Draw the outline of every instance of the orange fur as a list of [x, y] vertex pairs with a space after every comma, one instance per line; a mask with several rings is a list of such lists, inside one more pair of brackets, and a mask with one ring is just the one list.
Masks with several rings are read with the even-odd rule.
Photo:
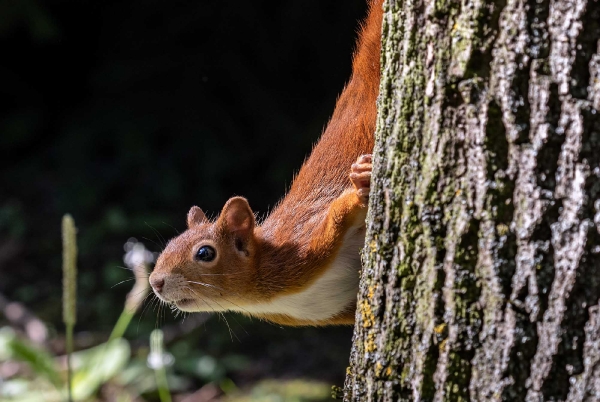
[[[284, 325], [307, 325], [352, 324], [354, 320], [355, 299], [349, 300], [346, 305], [336, 306], [336, 312], [325, 318], [314, 319], [295, 316], [284, 311], [266, 312], [253, 306], [276, 304], [281, 297], [298, 294], [309, 288], [324, 276], [341, 255], [344, 241], [351, 235], [363, 236], [366, 207], [348, 177], [349, 168], [360, 155], [370, 153], [373, 147], [380, 72], [379, 62], [382, 10], [381, 0], [370, 1], [369, 13], [362, 27], [353, 61], [352, 77], [339, 98], [332, 117], [324, 133], [294, 180], [289, 192], [260, 227], [255, 226], [254, 215], [244, 198], [236, 197], [229, 200], [215, 223], [209, 222], [199, 208], [193, 207], [188, 215], [188, 230], [170, 242], [159, 258], [150, 280], [158, 296], [186, 311], [235, 310]], [[216, 261], [200, 262], [193, 260], [199, 248], [207, 245], [217, 250]], [[359, 262], [359, 248], [357, 247], [353, 262]], [[357, 277], [352, 279], [358, 281], [358, 272], [348, 272]]]

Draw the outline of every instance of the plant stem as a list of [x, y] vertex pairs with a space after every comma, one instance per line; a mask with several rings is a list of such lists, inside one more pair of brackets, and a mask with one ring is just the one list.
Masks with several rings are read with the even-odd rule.
[[74, 220], [69, 214], [63, 215], [62, 226], [63, 252], [63, 321], [66, 327], [67, 376], [67, 385], [68, 401], [72, 402], [72, 377], [71, 356], [73, 352], [73, 336], [74, 326], [76, 322], [76, 294], [77, 286], [76, 282], [77, 270], [76, 264], [77, 254], [76, 231]]
[[119, 338], [123, 336], [136, 311], [132, 312], [126, 307], [122, 312], [109, 337], [109, 342], [115, 339]]
[[155, 377], [159, 394], [160, 402], [171, 402], [171, 398], [169, 390], [165, 366], [165, 360], [163, 338], [163, 332], [159, 328], [152, 331], [150, 338], [151, 357], [153, 357], [151, 366], [155, 373]]
[[66, 343], [67, 357], [66, 355], [67, 361], [67, 385], [68, 401], [70, 402], [73, 400], [72, 395], [72, 372], [71, 357], [73, 349], [73, 325], [66, 325]]

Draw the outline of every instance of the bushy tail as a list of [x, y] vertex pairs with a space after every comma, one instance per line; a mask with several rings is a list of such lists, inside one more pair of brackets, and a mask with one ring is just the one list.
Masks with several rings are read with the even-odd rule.
[[[381, 30], [383, 13], [382, 6], [383, 0], [371, 0], [369, 4], [369, 12], [361, 27], [353, 60], [352, 76], [339, 98], [331, 119], [322, 137], [296, 179], [297, 182], [303, 180], [304, 169], [310, 175], [314, 176], [314, 172], [322, 172], [323, 176], [318, 178], [319, 182], [330, 186], [339, 192], [340, 186], [349, 185], [347, 174], [351, 165], [359, 155], [372, 152], [377, 113], [376, 102], [379, 90], [380, 69]], [[331, 195], [336, 197], [340, 193]]]
[[368, 92], [369, 99], [377, 98], [379, 88], [380, 76], [380, 63], [381, 35], [383, 12], [383, 0], [369, 0], [369, 11], [367, 16], [361, 25], [360, 33], [353, 61], [353, 71], [351, 81], [355, 80], [359, 80], [363, 85], [362, 89]]
[[[349, 174], [351, 166], [360, 155], [371, 153], [373, 148], [377, 113], [376, 102], [379, 90], [380, 72], [380, 51], [382, 16], [382, 0], [370, 0], [368, 14], [361, 26], [353, 61], [353, 68], [351, 78], [338, 99], [333, 115], [322, 136], [296, 177], [288, 194], [264, 224], [278, 226], [276, 222], [287, 222], [291, 220], [307, 234], [311, 234], [311, 223], [318, 222], [310, 218], [327, 211], [329, 204], [351, 185]], [[277, 227], [279, 231], [296, 230], [293, 226], [289, 228]], [[283, 218], [293, 212], [293, 217]]]

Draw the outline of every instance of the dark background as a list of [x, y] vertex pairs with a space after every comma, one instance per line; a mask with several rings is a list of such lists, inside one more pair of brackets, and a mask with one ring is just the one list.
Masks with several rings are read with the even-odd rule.
[[[331, 115], [337, 98], [350, 74], [351, 60], [358, 22], [366, 10], [362, 0], [233, 1], [53, 1], [17, 0], [0, 2], [0, 291], [9, 300], [20, 301], [46, 322], [57, 338], [61, 333], [61, 255], [60, 222], [63, 213], [72, 213], [79, 230], [79, 296], [77, 330], [107, 336], [121, 311], [132, 282], [111, 287], [130, 276], [122, 267], [123, 245], [131, 236], [143, 241], [152, 251], [159, 251], [166, 240], [185, 228], [185, 216], [190, 206], [197, 204], [214, 217], [230, 195], [245, 195], [255, 211], [264, 214], [280, 199]], [[215, 317], [185, 338], [191, 347], [203, 348], [217, 359], [233, 351], [249, 358], [254, 376], [242, 371], [228, 373], [237, 383], [261, 376], [306, 376], [341, 383], [350, 347], [351, 328], [291, 329], [234, 316], [228, 320], [236, 336], [232, 341], [224, 322]], [[136, 317], [127, 334], [129, 339], [147, 340], [148, 332], [159, 323], [175, 323], [169, 313], [158, 321], [156, 309], [148, 308], [142, 318]]]

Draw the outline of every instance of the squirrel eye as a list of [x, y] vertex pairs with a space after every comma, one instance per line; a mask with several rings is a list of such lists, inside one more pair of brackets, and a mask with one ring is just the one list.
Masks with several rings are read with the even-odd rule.
[[202, 246], [197, 252], [194, 258], [198, 261], [208, 262], [213, 261], [216, 255], [216, 251], [210, 246]]

